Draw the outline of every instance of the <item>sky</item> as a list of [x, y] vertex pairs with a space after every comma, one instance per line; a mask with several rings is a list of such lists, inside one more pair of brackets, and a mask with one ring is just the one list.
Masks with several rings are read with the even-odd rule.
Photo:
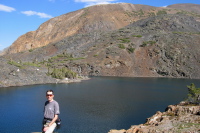
[[200, 4], [200, 0], [0, 0], [0, 51], [10, 46], [17, 38], [26, 33], [30, 31], [35, 31], [41, 24], [54, 17], [84, 8], [90, 6], [100, 4], [122, 3], [142, 4], [147, 5], [158, 7], [161, 7], [179, 3], [187, 3]]

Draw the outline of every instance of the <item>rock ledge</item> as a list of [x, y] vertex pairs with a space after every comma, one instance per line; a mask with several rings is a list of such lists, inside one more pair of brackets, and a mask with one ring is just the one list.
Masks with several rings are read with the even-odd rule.
[[127, 130], [121, 129], [123, 130], [110, 130], [110, 132], [108, 133], [162, 133], [178, 133], [176, 132], [186, 133], [190, 132], [191, 133], [195, 133], [200, 132], [200, 106], [198, 105], [194, 105], [184, 102], [182, 102], [176, 105], [170, 105], [166, 108], [165, 112], [159, 112], [161, 111], [156, 112], [156, 114], [149, 118], [148, 117], [146, 123], [138, 125], [135, 125], [131, 126], [131, 128]]

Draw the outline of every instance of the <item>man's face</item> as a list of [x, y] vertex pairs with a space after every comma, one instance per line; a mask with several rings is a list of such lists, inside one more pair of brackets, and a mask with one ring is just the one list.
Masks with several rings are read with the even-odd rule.
[[54, 96], [52, 92], [47, 92], [46, 95], [48, 101], [51, 101], [52, 100]]

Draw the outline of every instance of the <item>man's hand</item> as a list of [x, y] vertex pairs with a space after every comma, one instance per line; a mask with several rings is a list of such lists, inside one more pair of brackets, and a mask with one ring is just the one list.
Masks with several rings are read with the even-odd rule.
[[45, 133], [47, 131], [49, 127], [44, 127], [43, 130]]

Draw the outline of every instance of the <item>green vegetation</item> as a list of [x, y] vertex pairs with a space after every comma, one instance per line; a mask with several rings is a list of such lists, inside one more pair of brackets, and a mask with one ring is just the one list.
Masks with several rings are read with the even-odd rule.
[[195, 35], [195, 34], [198, 35], [200, 34], [200, 32], [192, 33], [194, 32], [181, 32], [175, 31], [171, 33], [176, 34], [182, 34]]
[[122, 39], [118, 39], [121, 40], [121, 43], [129, 43], [130, 42], [129, 38], [126, 38]]
[[141, 9], [138, 11], [132, 11], [132, 13], [130, 12], [125, 13], [130, 17], [131, 16], [137, 16], [141, 17], [145, 15], [145, 12]]
[[[48, 72], [48, 75], [50, 75], [54, 78], [60, 79], [69, 78], [76, 78], [77, 77], [77, 73], [74, 72], [65, 67], [61, 68], [60, 69], [58, 68], [54, 68], [52, 72]], [[47, 70], [50, 71], [50, 69]]]
[[10, 60], [9, 59], [8, 64], [13, 65], [20, 68], [22, 67], [22, 64], [19, 62], [17, 62]]
[[124, 44], [118, 44], [118, 47], [122, 49], [126, 49], [125, 48]]
[[131, 35], [134, 37], [138, 37], [139, 38], [143, 36], [141, 35]]
[[155, 41], [144, 41], [142, 45], [140, 45], [140, 47], [144, 47], [148, 45], [146, 44], [148, 44], [152, 45], [156, 43]]
[[182, 32], [175, 31], [171, 33], [175, 34], [184, 34], [186, 32]]
[[149, 17], [154, 16], [156, 16], [154, 12], [150, 12], [148, 13]]
[[200, 104], [200, 88], [196, 88], [196, 87], [193, 82], [190, 86], [186, 86], [188, 87], [188, 97], [186, 101], [187, 101], [193, 104]]
[[75, 58], [74, 59], [72, 55], [65, 54], [67, 53], [64, 53], [57, 55], [48, 59], [47, 61], [43, 60], [42, 62], [37, 62], [37, 59], [35, 59], [31, 62], [27, 62], [17, 61], [10, 60], [7, 62], [8, 64], [16, 66], [20, 68], [25, 68], [27, 66], [31, 66], [40, 67], [42, 65], [48, 67], [48, 71], [47, 75], [54, 77], [52, 78], [62, 79], [67, 77], [68, 78], [75, 78], [77, 77], [77, 73], [74, 72], [65, 67], [61, 67], [68, 61], [84, 59], [83, 57]]
[[200, 15], [198, 13], [185, 11], [184, 10], [180, 10], [175, 14], [181, 14], [188, 15], [196, 17], [200, 17]]
[[157, 12], [157, 16], [158, 15], [168, 14], [167, 13], [165, 10], [161, 10]]
[[47, 62], [50, 64], [57, 63], [59, 63], [59, 61], [63, 63], [66, 61], [78, 60], [83, 59], [85, 59], [83, 57], [75, 58], [72, 57], [74, 56], [64, 53], [63, 54], [59, 54], [53, 57], [49, 58]]
[[41, 65], [39, 63], [29, 62], [24, 62], [23, 65], [30, 66], [40, 67]]
[[9, 60], [7, 63], [11, 65], [13, 65], [20, 68], [24, 68], [26, 66], [31, 66], [40, 67], [40, 63], [32, 62], [26, 62], [22, 63], [21, 61], [17, 62], [12, 60]]
[[97, 57], [99, 55], [95, 54], [94, 57]]
[[188, 129], [192, 127], [199, 127], [200, 125], [199, 123], [185, 123], [178, 125], [178, 129], [183, 129], [188, 128]]
[[32, 52], [33, 50], [34, 49], [29, 49], [29, 52]]
[[131, 48], [127, 48], [127, 50], [129, 53], [133, 53], [135, 49], [136, 48], [129, 47]]

